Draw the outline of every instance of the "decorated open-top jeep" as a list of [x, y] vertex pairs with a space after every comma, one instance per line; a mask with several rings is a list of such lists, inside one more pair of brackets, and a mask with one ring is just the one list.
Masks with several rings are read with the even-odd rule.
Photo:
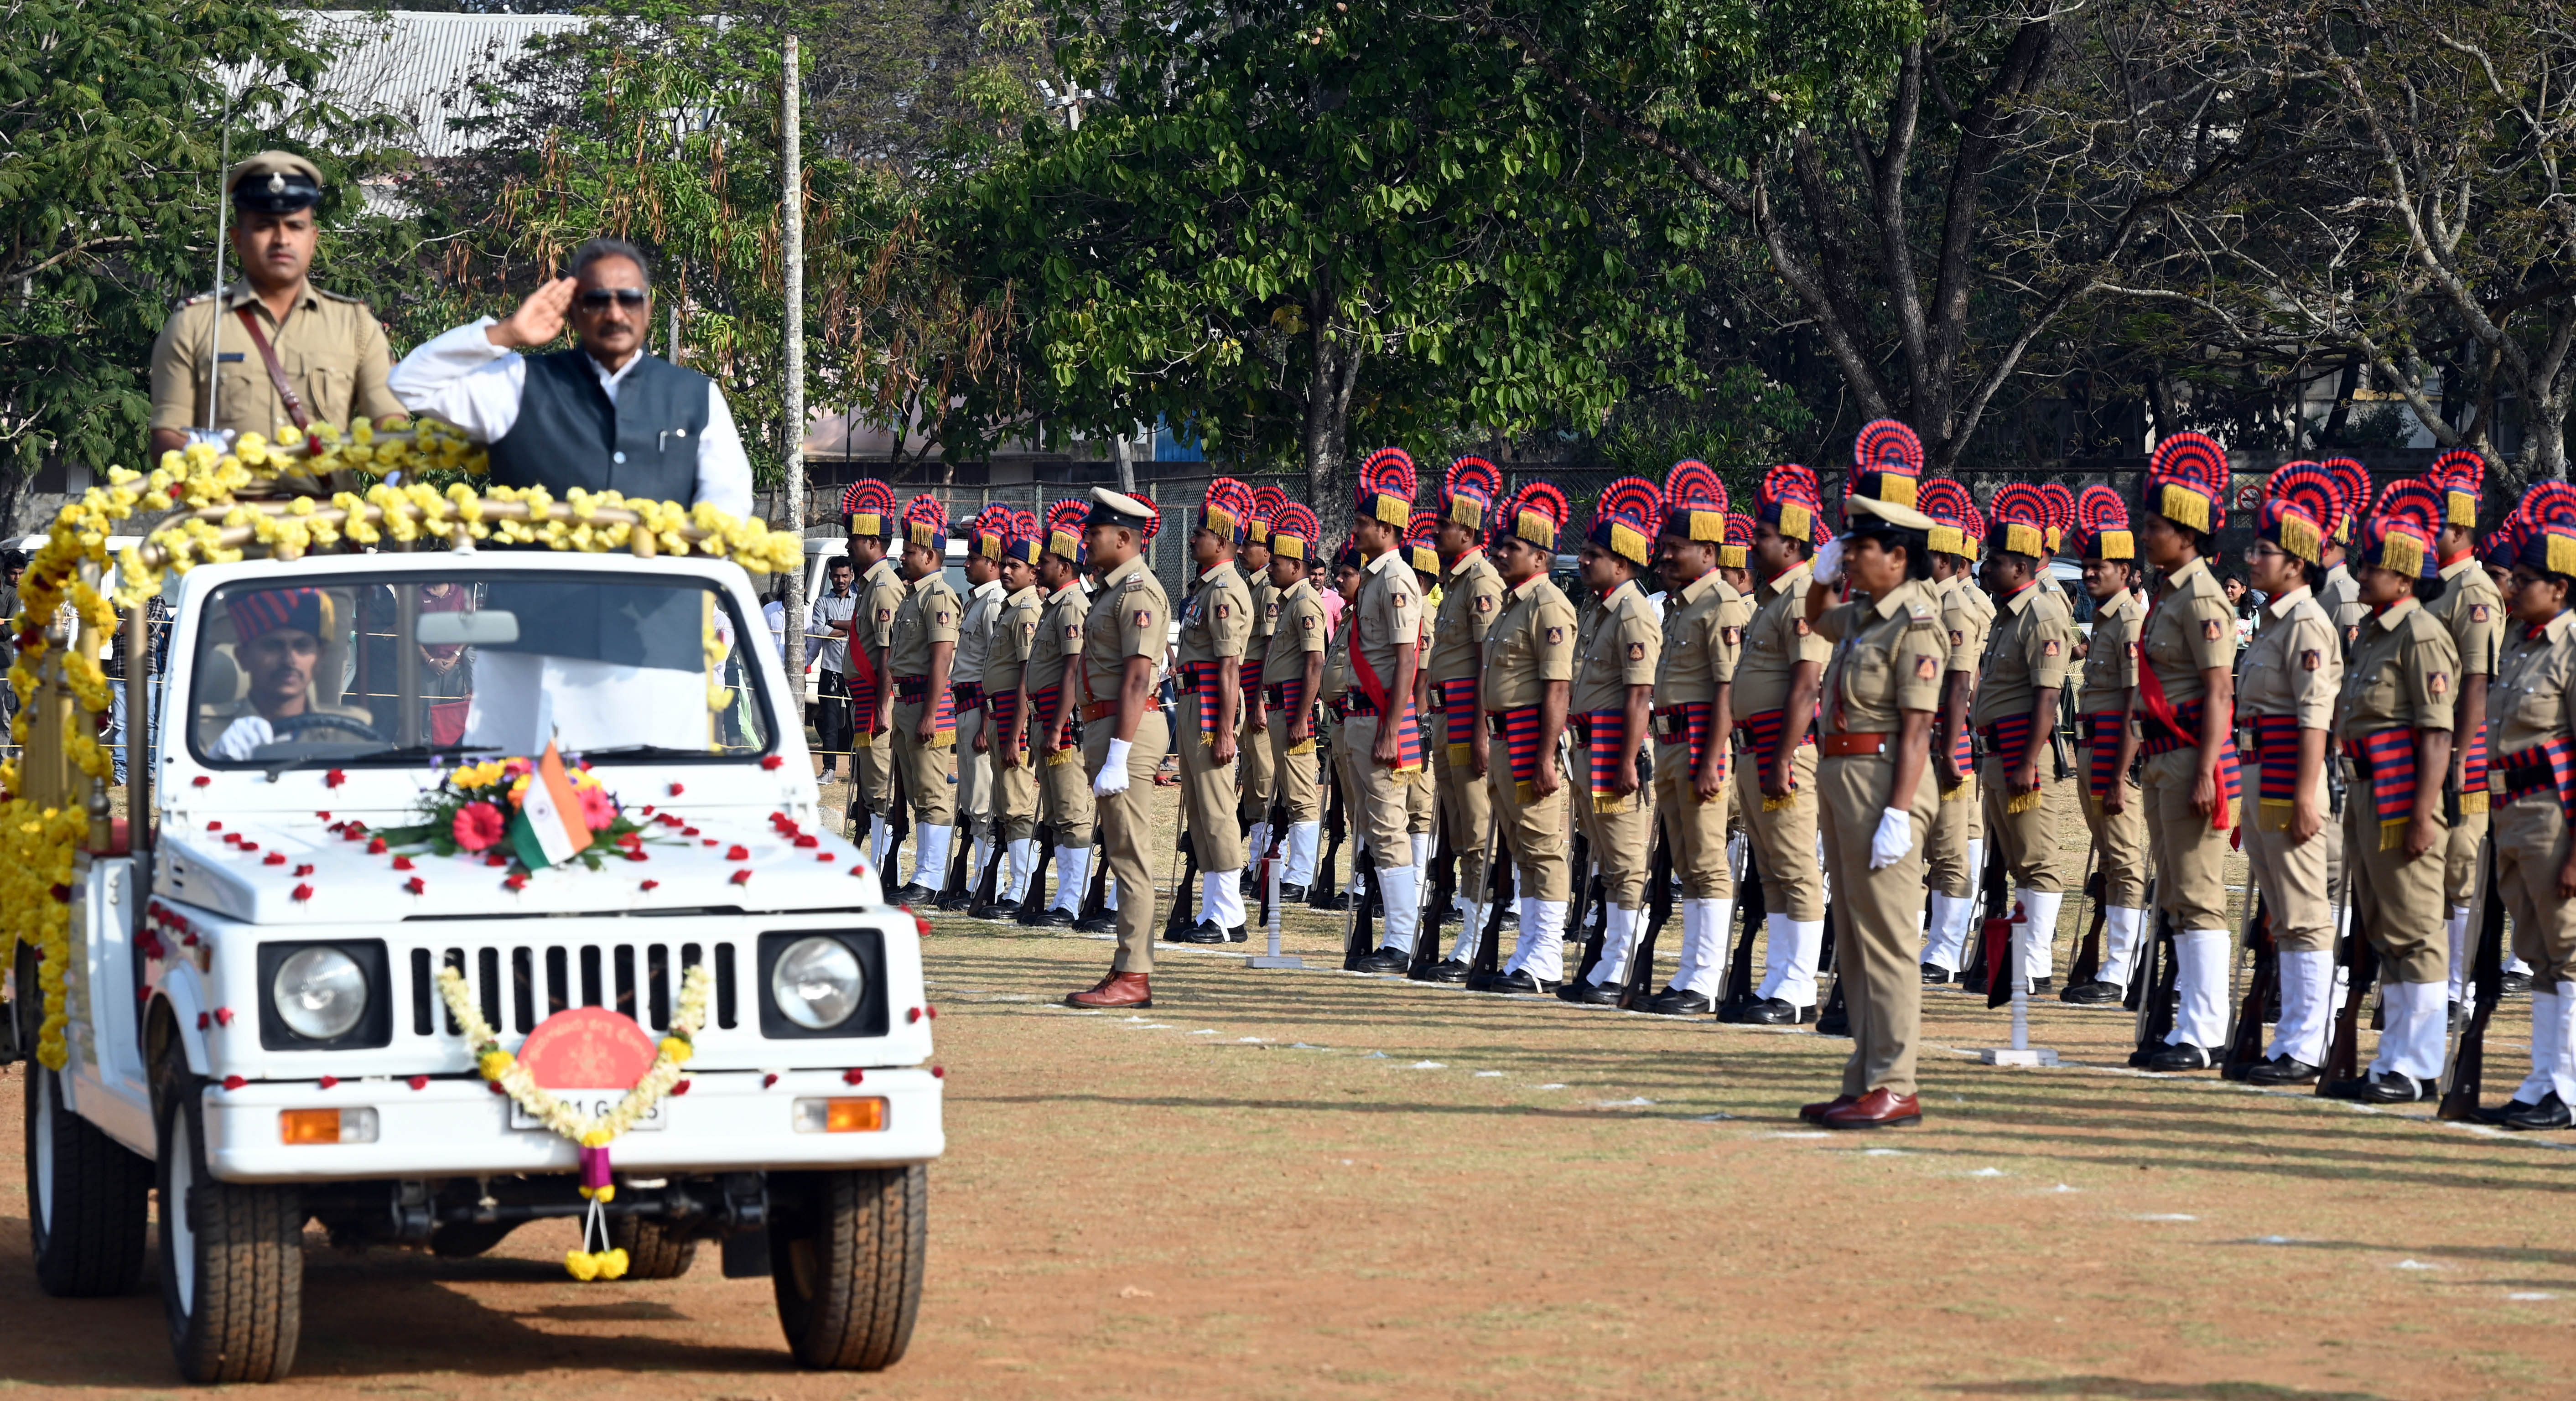
[[[158, 1273], [180, 1370], [193, 1381], [275, 1380], [294, 1360], [306, 1223], [345, 1246], [398, 1245], [471, 1256], [531, 1219], [578, 1217], [584, 1238], [565, 1264], [578, 1279], [669, 1278], [713, 1240], [727, 1277], [769, 1275], [792, 1352], [813, 1367], [884, 1367], [907, 1347], [925, 1255], [926, 1167], [945, 1143], [916, 923], [821, 812], [801, 727], [743, 571], [800, 564], [794, 536], [666, 504], [479, 488], [470, 452], [428, 428], [171, 456], [149, 480], [124, 472], [67, 510], [21, 584], [16, 768], [0, 773], [0, 908], [14, 935], [14, 1044], [31, 1055], [25, 1142], [34, 1264], [45, 1290], [67, 1296], [125, 1293], [144, 1275], [150, 1194], [159, 1188]], [[98, 662], [117, 626], [122, 600], [130, 776], [120, 816], [99, 723], [111, 694]], [[128, 516], [151, 516], [148, 543], [111, 563], [105, 536]], [[142, 605], [168, 599], [166, 635]]]

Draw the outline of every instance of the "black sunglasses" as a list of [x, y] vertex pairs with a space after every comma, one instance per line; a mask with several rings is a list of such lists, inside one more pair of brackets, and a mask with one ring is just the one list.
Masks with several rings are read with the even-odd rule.
[[613, 301], [627, 307], [639, 307], [647, 301], [649, 295], [644, 289], [628, 288], [594, 289], [582, 292], [578, 298], [578, 304], [586, 310], [603, 310]]

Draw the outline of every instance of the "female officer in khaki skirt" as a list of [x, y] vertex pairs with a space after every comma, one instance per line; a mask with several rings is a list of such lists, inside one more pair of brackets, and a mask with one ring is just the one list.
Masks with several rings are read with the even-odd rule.
[[[1924, 890], [1924, 846], [1940, 801], [1928, 770], [1932, 712], [1939, 702], [1946, 646], [1930, 581], [1929, 518], [1912, 507], [1917, 479], [1906, 463], [1865, 461], [1846, 506], [1846, 534], [1820, 550], [1804, 616], [1833, 649], [1822, 680], [1818, 780], [1826, 868], [1836, 893], [1838, 982], [1845, 994], [1854, 1046], [1836, 1099], [1804, 1107], [1801, 1117], [1831, 1129], [1868, 1129], [1913, 1124], [1921, 1120], [1914, 1066], [1920, 1026], [1919, 922]], [[1854, 600], [1828, 608], [1829, 587], [1847, 572]]]
[[2576, 885], [2576, 847], [2570, 847], [2569, 809], [2576, 801], [2576, 696], [2576, 613], [2576, 488], [2558, 480], [2534, 484], [2507, 530], [2514, 566], [2502, 591], [2509, 619], [2489, 712], [2494, 755], [2490, 787], [2499, 791], [2492, 810], [2496, 892], [2512, 917], [2515, 950], [2533, 968], [2531, 1072], [2506, 1103], [2477, 1117], [2516, 1131], [2568, 1129], [2576, 1091]]
[[2354, 889], [2354, 919], [2379, 957], [2384, 1025], [2377, 1054], [2364, 1077], [2326, 1084], [2326, 1095], [2385, 1104], [2433, 1098], [2446, 1059], [2448, 956], [2444, 884], [2447, 825], [2440, 805], [2448, 769], [2460, 657], [2449, 630], [2424, 608], [2445, 588], [2434, 546], [2442, 505], [2432, 488], [2412, 479], [2391, 483], [2360, 530], [2356, 577], [2361, 601], [2371, 608], [2349, 659], [2338, 711], [2338, 730], [2358, 775], [2345, 809], [2345, 851]]

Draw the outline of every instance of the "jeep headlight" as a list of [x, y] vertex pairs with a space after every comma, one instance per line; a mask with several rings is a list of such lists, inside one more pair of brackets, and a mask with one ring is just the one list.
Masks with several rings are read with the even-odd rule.
[[864, 973], [856, 954], [839, 939], [819, 936], [800, 939], [784, 950], [773, 965], [770, 993], [779, 1012], [802, 1029], [821, 1031], [840, 1025], [857, 1011], [864, 993]]
[[279, 1019], [298, 1036], [315, 1041], [329, 1041], [344, 1036], [357, 1027], [366, 1012], [369, 992], [366, 975], [357, 961], [337, 948], [311, 947], [291, 955], [279, 966], [270, 991]]

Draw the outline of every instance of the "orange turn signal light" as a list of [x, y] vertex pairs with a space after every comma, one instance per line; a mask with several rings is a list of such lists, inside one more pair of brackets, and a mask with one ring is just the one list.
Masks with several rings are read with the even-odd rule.
[[341, 1140], [341, 1112], [336, 1109], [283, 1110], [280, 1122], [281, 1142], [288, 1145], [338, 1144]]
[[882, 1131], [886, 1126], [887, 1102], [883, 1097], [849, 1097], [822, 1099], [803, 1099], [795, 1103], [795, 1127], [798, 1132], [845, 1133]]

